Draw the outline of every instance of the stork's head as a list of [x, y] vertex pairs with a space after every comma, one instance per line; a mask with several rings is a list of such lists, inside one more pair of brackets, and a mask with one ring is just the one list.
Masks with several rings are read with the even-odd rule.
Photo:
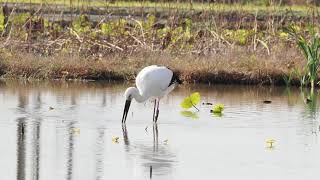
[[131, 101], [136, 94], [139, 94], [139, 92], [137, 88], [133, 87], [128, 87], [130, 88], [127, 88], [124, 94], [125, 98], [127, 99], [125, 100], [130, 100]]
[[124, 96], [125, 96], [126, 101], [125, 102], [124, 110], [123, 112], [122, 123], [125, 123], [126, 121], [127, 116], [130, 106], [132, 100], [138, 93], [139, 95], [139, 92], [137, 88], [133, 87], [129, 87], [125, 92]]

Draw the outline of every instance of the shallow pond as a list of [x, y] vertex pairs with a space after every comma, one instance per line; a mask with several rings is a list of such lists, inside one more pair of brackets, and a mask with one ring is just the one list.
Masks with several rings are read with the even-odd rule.
[[[132, 102], [125, 129], [120, 125], [124, 103], [123, 93], [130, 84], [95, 83], [37, 82], [30, 83], [24, 82], [6, 81], [0, 83], [0, 175], [3, 180], [17, 179], [22, 180], [26, 179], [55, 180], [72, 179], [76, 180], [129, 179], [163, 179], [191, 180], [198, 179], [244, 179], [249, 180], [264, 179], [317, 180], [320, 167], [319, 112], [317, 106], [318, 100], [316, 96], [296, 88], [232, 86], [201, 86], [197, 85], [181, 86], [160, 102], [160, 112], [158, 126], [153, 126], [152, 121], [153, 103], [149, 101], [143, 104]], [[200, 112], [193, 110], [184, 113], [179, 105], [183, 98], [195, 91], [199, 91], [202, 97], [201, 102], [222, 103], [226, 106], [222, 116], [210, 115], [211, 106], [199, 105]], [[270, 139], [276, 140], [272, 148], [265, 142]], [[272, 100], [269, 104], [262, 103], [265, 100]], [[309, 103], [304, 102], [306, 98], [312, 99]], [[112, 138], [119, 137], [118, 143]]]

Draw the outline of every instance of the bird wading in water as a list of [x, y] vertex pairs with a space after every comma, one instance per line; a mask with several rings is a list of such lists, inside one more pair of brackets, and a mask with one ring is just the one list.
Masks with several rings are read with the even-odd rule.
[[140, 103], [144, 102], [149, 99], [154, 99], [153, 123], [156, 123], [158, 119], [159, 113], [159, 105], [160, 99], [171, 92], [177, 85], [182, 83], [178, 76], [174, 74], [171, 70], [164, 66], [151, 65], [144, 68], [139, 72], [136, 78], [136, 87], [129, 87], [125, 92], [125, 98], [126, 100], [122, 120], [122, 124], [125, 124], [132, 99], [134, 99]]

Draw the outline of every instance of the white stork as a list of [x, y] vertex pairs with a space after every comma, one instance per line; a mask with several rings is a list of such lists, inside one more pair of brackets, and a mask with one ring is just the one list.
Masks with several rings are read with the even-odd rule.
[[126, 100], [122, 119], [122, 123], [125, 124], [127, 116], [132, 99], [134, 99], [140, 103], [144, 102], [149, 99], [154, 99], [153, 123], [156, 123], [158, 119], [159, 113], [159, 103], [160, 99], [171, 92], [175, 88], [177, 84], [181, 84], [181, 80], [169, 69], [163, 66], [152, 65], [144, 68], [139, 72], [136, 78], [136, 87], [129, 87], [125, 92], [125, 96]]

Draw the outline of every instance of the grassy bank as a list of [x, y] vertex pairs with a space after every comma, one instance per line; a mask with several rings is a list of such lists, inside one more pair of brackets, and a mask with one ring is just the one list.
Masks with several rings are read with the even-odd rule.
[[[241, 49], [232, 50], [226, 54], [208, 56], [188, 55], [173, 55], [169, 53], [161, 52], [141, 52], [133, 54], [129, 56], [124, 56], [121, 54], [115, 54], [95, 60], [90, 60], [85, 58], [63, 54], [47, 57], [36, 56], [31, 53], [15, 53], [1, 52], [1, 77], [6, 78], [20, 78], [43, 79], [77, 79], [100, 80], [116, 80], [120, 81], [129, 80], [133, 80], [138, 71], [145, 66], [153, 64], [158, 64], [167, 66], [177, 73], [185, 83], [200, 83], [251, 84], [268, 84], [281, 85], [285, 84], [283, 77], [291, 74], [293, 69], [302, 69], [303, 59], [295, 49], [280, 49], [271, 56], [263, 55], [259, 53], [248, 55], [248, 52]], [[292, 84], [299, 85], [298, 77], [293, 76]], [[282, 50], [286, 50], [285, 55]]]

